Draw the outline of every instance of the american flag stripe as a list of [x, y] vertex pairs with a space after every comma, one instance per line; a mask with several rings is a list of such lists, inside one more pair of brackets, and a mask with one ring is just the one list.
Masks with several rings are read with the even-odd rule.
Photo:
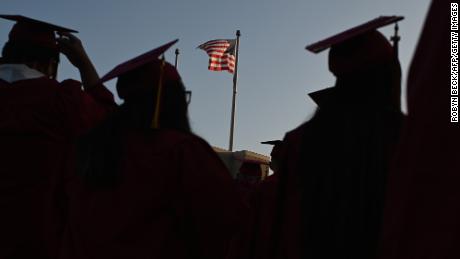
[[228, 48], [229, 46], [229, 44], [222, 45], [218, 44], [220, 45], [213, 45], [204, 47], [205, 50], [208, 51], [206, 50], [217, 49], [222, 49], [224, 50]]
[[226, 67], [233, 68], [234, 66], [234, 64], [230, 63], [209, 63], [208, 67], [209, 66], [216, 67]]
[[219, 67], [221, 66], [222, 67], [226, 66], [227, 67], [231, 68], [235, 65], [234, 64], [225, 62], [226, 63], [218, 62], [212, 62], [208, 64], [208, 66]]
[[[221, 53], [211, 53], [213, 54], [208, 54], [210, 58], [222, 58], [224, 55]], [[227, 54], [226, 57], [228, 56]]]
[[209, 62], [209, 64], [220, 65], [227, 65], [234, 66], [235, 64], [235, 62], [233, 61], [228, 61], [217, 60]]
[[234, 62], [225, 61], [219, 60], [221, 61], [213, 61], [209, 62], [209, 65], [220, 66], [218, 65], [233, 66], [235, 65]]
[[229, 46], [228, 44], [224, 46], [215, 46], [215, 45], [202, 48], [206, 51], [217, 50], [223, 50], [225, 51]]
[[212, 58], [209, 63], [211, 64], [218, 65], [226, 65], [233, 66], [235, 65], [235, 61], [230, 59], [218, 59]]
[[215, 52], [222, 53], [226, 53], [224, 52], [228, 49], [226, 48], [209, 48], [211, 49], [207, 49], [206, 51], [208, 54], [211, 53]]
[[235, 61], [234, 59], [228, 58], [217, 58], [211, 57], [209, 61], [212, 62], [230, 62], [234, 63]]
[[233, 55], [225, 54], [223, 55], [211, 55], [209, 56], [210, 60], [216, 60], [220, 59], [225, 60], [231, 60], [235, 61], [235, 57]]
[[208, 66], [208, 70], [215, 71], [227, 71], [231, 73], [234, 73], [234, 69], [226, 67], [221, 66], [219, 67], [214, 67]]
[[208, 44], [203, 44], [202, 43], [201, 48], [206, 48], [215, 46], [218, 47], [224, 47], [229, 45], [229, 42], [214, 42], [216, 43]]
[[229, 43], [228, 40], [213, 40], [209, 41], [205, 43], [200, 45], [201, 46], [206, 46], [220, 44], [227, 44]]
[[209, 55], [223, 56], [225, 53], [225, 51], [210, 51], [206, 53]]
[[218, 67], [227, 67], [231, 68], [235, 65], [233, 63], [221, 62], [212, 62], [207, 66]]
[[212, 40], [202, 44], [197, 47], [203, 50], [208, 54], [209, 58], [209, 62], [208, 69], [214, 71], [223, 71], [225, 70], [231, 73], [234, 73], [235, 66], [235, 62], [234, 49], [236, 41], [234, 40], [227, 40], [220, 39], [216, 40]]

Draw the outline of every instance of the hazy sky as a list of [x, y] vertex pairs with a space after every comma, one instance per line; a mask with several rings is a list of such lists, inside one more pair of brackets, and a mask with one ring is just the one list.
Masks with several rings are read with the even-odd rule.
[[[305, 51], [306, 45], [381, 15], [403, 15], [406, 19], [399, 23], [401, 36], [400, 55], [405, 85], [405, 78], [429, 4], [429, 0], [287, 0], [283, 1], [269, 0], [262, 1], [246, 0], [224, 1], [212, 0], [173, 0], [163, 1], [141, 0], [124, 1], [118, 0], [81, 0], [77, 1], [57, 0], [1, 0], [3, 14], [20, 14], [62, 25], [81, 31], [77, 36], [81, 39], [101, 76], [119, 63], [176, 38], [181, 39], [165, 56], [173, 64], [175, 47], [180, 49], [179, 71], [187, 88], [193, 92], [190, 108], [190, 118], [194, 132], [204, 138], [212, 145], [224, 148], [228, 147], [232, 90], [232, 75], [227, 72], [213, 72], [207, 70], [208, 57], [205, 52], [195, 48], [200, 44], [212, 39], [234, 37], [236, 29], [241, 30], [239, 73], [234, 150], [249, 150], [264, 154], [270, 153], [270, 147], [259, 144], [260, 141], [282, 138], [286, 132], [296, 127], [308, 118], [315, 109], [313, 102], [307, 97], [307, 93], [334, 85], [334, 78], [327, 68], [327, 51], [317, 55]], [[58, 79], [79, 78], [78, 72], [63, 57]], [[12, 22], [0, 21], [0, 42], [5, 43]], [[393, 25], [380, 30], [389, 37], [393, 34]], [[107, 84], [113, 90], [114, 80]]]

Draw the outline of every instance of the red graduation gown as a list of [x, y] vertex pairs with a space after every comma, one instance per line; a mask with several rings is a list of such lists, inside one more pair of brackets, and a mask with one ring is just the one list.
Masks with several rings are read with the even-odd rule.
[[276, 254], [270, 254], [271, 258], [281, 258], [298, 259], [301, 255], [301, 210], [300, 205], [301, 195], [298, 187], [300, 181], [298, 173], [303, 130], [306, 124], [303, 124], [292, 131], [287, 132], [283, 140], [284, 145], [282, 158], [281, 173], [278, 177], [278, 189], [276, 205], [276, 212], [274, 216], [274, 227], [272, 239], [273, 250]]
[[77, 176], [69, 187], [70, 204], [69, 219], [69, 226], [66, 236], [63, 258], [193, 258], [214, 259], [225, 258], [229, 248], [229, 242], [240, 223], [243, 205], [235, 189], [234, 183], [229, 173], [212, 148], [203, 140], [193, 135], [171, 130], [164, 129], [145, 133], [134, 130], [127, 130], [122, 133], [123, 155], [120, 166], [121, 173], [119, 182], [113, 187], [106, 189], [93, 188], [86, 184]]
[[12, 83], [0, 80], [0, 206], [0, 258], [55, 258], [63, 222], [63, 199], [61, 190], [63, 173], [69, 169], [68, 156], [71, 151], [73, 138], [83, 132], [102, 119], [114, 104], [112, 94], [102, 86], [98, 86], [86, 92], [82, 91], [80, 82], [68, 80], [61, 83], [47, 78], [39, 78], [19, 81]]
[[[254, 196], [254, 217], [255, 217], [253, 225], [253, 237], [251, 252], [251, 258], [264, 259], [269, 258], [273, 251], [273, 245], [275, 232], [274, 227], [276, 222], [277, 208], [277, 204], [279, 197], [279, 179], [282, 174], [281, 170], [278, 170], [261, 182], [261, 183]], [[281, 166], [283, 161], [281, 161], [285, 155], [284, 144], [273, 149], [271, 153], [272, 159], [276, 159]]]
[[254, 204], [254, 223], [252, 227], [254, 233], [252, 237], [253, 238], [251, 250], [252, 255], [251, 258], [256, 258], [261, 259], [270, 257], [273, 234], [273, 228], [275, 221], [278, 187], [279, 182], [277, 173], [266, 178], [260, 185], [254, 196], [255, 201]]
[[252, 198], [252, 213], [250, 216], [251, 220], [247, 227], [251, 229], [246, 232], [247, 236], [245, 240], [248, 244], [245, 246], [240, 245], [248, 256], [243, 258], [250, 258], [261, 259], [270, 258], [296, 259], [300, 258], [300, 193], [297, 188], [298, 184], [298, 175], [297, 173], [301, 142], [303, 130], [303, 125], [287, 133], [283, 141], [283, 147], [279, 156], [281, 163], [280, 171], [269, 177], [261, 183]]
[[432, 2], [410, 69], [408, 80], [408, 93], [409, 115], [402, 136], [397, 159], [391, 172], [388, 184], [388, 192], [384, 223], [384, 232], [381, 253], [381, 258], [390, 259], [460, 259], [460, 167], [459, 160], [460, 154], [459, 123], [450, 123], [450, 21], [451, 1], [438, 0]]

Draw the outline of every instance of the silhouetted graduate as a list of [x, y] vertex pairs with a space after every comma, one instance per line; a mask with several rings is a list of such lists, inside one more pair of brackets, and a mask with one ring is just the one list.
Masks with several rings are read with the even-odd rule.
[[[75, 138], [101, 120], [115, 104], [111, 93], [100, 84], [94, 84], [100, 79], [78, 39], [69, 33], [75, 31], [47, 23], [16, 15], [0, 15], [1, 18], [16, 21], [9, 34], [9, 38], [3, 48], [0, 69], [0, 194], [0, 258], [56, 258], [59, 245], [61, 241], [64, 218], [64, 205], [63, 184], [65, 176], [72, 168], [72, 156]], [[72, 80], [55, 81], [60, 52], [65, 54], [71, 63], [75, 65], [81, 73], [84, 91], [80, 82]], [[65, 37], [55, 38], [56, 31]]]
[[243, 205], [239, 198], [232, 178], [224, 165], [209, 145], [191, 132], [187, 116], [186, 91], [176, 68], [157, 58], [177, 41], [173, 41], [118, 66], [100, 80], [105, 81], [117, 77], [117, 92], [124, 102], [112, 117], [82, 139], [79, 151], [79, 173], [69, 188], [70, 201], [69, 224], [65, 241], [64, 258], [207, 258], [211, 259], [226, 258], [231, 238], [238, 228], [240, 219], [244, 214]]
[[269, 258], [271, 251], [271, 244], [273, 237], [273, 228], [275, 224], [276, 207], [279, 183], [279, 174], [283, 174], [280, 170], [281, 160], [283, 156], [284, 148], [283, 141], [279, 140], [273, 140], [271, 141], [260, 142], [264, 144], [273, 146], [270, 155], [271, 156], [270, 167], [273, 172], [273, 174], [269, 176], [261, 183], [254, 196], [254, 223], [252, 227], [253, 230], [250, 253], [251, 253], [249, 258]]
[[270, 140], [272, 141], [267, 141], [261, 142], [261, 144], [270, 145], [274, 146], [273, 147], [270, 153], [271, 160], [270, 161], [270, 168], [273, 172], [273, 176], [274, 175], [279, 171], [279, 169], [281, 162], [283, 150], [283, 141], [281, 140]]
[[260, 161], [248, 159], [244, 159], [241, 164], [235, 181], [238, 193], [249, 209], [238, 233], [232, 243], [232, 248], [228, 257], [229, 259], [248, 258], [252, 255], [253, 248], [254, 228], [256, 223], [255, 212], [255, 206], [257, 201], [255, 195], [262, 182], [262, 169]]
[[460, 213], [460, 167], [459, 160], [460, 154], [459, 123], [451, 123], [451, 72], [450, 67], [451, 55], [451, 3], [456, 5], [458, 16], [458, 3], [444, 0], [432, 1], [410, 68], [408, 78], [408, 117], [403, 130], [396, 160], [392, 168], [388, 182], [388, 200], [385, 208], [384, 231], [381, 253], [381, 258], [390, 259], [453, 259], [460, 258], [460, 227], [459, 223]]
[[[393, 153], [394, 145], [397, 140], [402, 116], [399, 103], [400, 93], [400, 66], [389, 41], [375, 29], [401, 19], [403, 17], [381, 17], [307, 47], [315, 53], [331, 47], [329, 58], [329, 69], [337, 78], [335, 87], [312, 94], [319, 107], [313, 118], [285, 136], [286, 153], [285, 162], [281, 170], [286, 177], [281, 182], [285, 197], [281, 201], [279, 224], [280, 240], [277, 251], [278, 258], [324, 258], [367, 259], [375, 257], [379, 235], [385, 185], [388, 165]], [[299, 211], [301, 205], [301, 218], [295, 213]]]

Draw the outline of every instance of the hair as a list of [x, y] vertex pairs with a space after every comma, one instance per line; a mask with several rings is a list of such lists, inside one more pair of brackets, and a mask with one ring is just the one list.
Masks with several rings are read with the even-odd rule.
[[57, 50], [35, 44], [24, 42], [17, 42], [7, 41], [2, 50], [2, 63], [16, 63], [39, 62], [49, 62], [52, 60], [59, 61], [59, 53]]
[[[138, 130], [147, 134], [154, 134], [155, 131], [165, 129], [172, 129], [187, 133], [191, 132], [190, 126], [187, 114], [187, 106], [185, 94], [185, 87], [181, 81], [175, 81], [167, 80], [163, 86], [163, 92], [160, 116], [160, 129], [151, 129], [151, 123], [156, 105], [156, 91], [151, 89], [143, 93], [142, 95], [130, 96], [112, 115], [80, 140], [78, 147], [77, 171], [84, 179], [89, 186], [95, 188], [113, 188], [121, 179], [120, 163], [123, 155], [122, 133], [122, 129], [129, 128], [133, 128]], [[129, 77], [120, 77], [117, 85], [124, 84], [138, 83], [140, 80], [129, 81]]]
[[389, 62], [394, 58], [395, 52], [391, 44], [382, 33], [374, 30], [352, 38], [338, 44], [331, 46], [328, 57], [328, 63], [329, 69], [334, 75], [338, 76], [351, 73], [355, 73], [359, 70], [364, 70], [366, 67]]
[[349, 103], [357, 104], [359, 106], [365, 105], [370, 105], [381, 108], [388, 108], [394, 110], [400, 110], [401, 78], [401, 69], [398, 59], [391, 60], [392, 61], [368, 67], [356, 73], [348, 75], [338, 76], [336, 82], [336, 98], [338, 98]]
[[[163, 90], [160, 107], [160, 119], [159, 124], [161, 128], [178, 130], [184, 132], [189, 132], [191, 131], [187, 113], [187, 105], [184, 85], [179, 81], [166, 81], [163, 86]], [[125, 99], [125, 101], [118, 111], [119, 119], [123, 121], [125, 125], [129, 125], [130, 127], [141, 128], [146, 130], [150, 130], [150, 126], [153, 118], [156, 105], [157, 95], [157, 91], [152, 89], [142, 93], [141, 95], [131, 96]]]

